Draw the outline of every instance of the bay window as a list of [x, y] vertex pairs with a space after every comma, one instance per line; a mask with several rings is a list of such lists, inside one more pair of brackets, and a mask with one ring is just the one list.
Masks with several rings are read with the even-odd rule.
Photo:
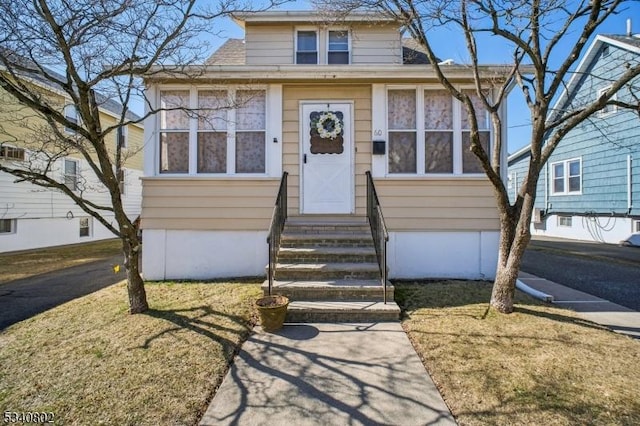
[[[408, 88], [388, 88], [387, 93], [388, 167], [388, 174], [415, 174], [419, 175], [444, 174], [455, 175], [484, 173], [479, 161], [470, 150], [471, 142], [471, 125], [464, 105], [452, 97], [447, 91], [423, 86]], [[482, 101], [473, 91], [466, 91], [475, 108], [481, 146], [482, 145], [488, 155], [491, 148], [491, 135], [489, 114]]]
[[160, 173], [221, 174], [265, 174], [266, 167], [266, 91], [251, 89], [200, 89], [195, 88], [188, 90], [160, 90], [160, 106], [163, 110], [160, 114]]

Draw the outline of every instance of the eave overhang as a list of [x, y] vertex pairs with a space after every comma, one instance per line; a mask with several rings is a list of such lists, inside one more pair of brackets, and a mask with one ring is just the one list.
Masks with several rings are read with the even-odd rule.
[[[342, 66], [312, 65], [205, 65], [203, 66], [173, 67], [157, 67], [145, 76], [146, 84], [177, 83], [274, 83], [326, 83], [330, 82], [339, 83], [361, 82], [382, 83], [420, 83], [437, 82], [437, 75], [432, 65], [346, 65]], [[481, 79], [501, 84], [509, 75], [511, 67], [503, 65], [488, 65], [478, 67]], [[473, 81], [473, 71], [468, 65], [446, 65], [441, 67], [446, 77], [455, 82]], [[520, 71], [526, 74], [531, 72], [530, 66], [522, 66]]]

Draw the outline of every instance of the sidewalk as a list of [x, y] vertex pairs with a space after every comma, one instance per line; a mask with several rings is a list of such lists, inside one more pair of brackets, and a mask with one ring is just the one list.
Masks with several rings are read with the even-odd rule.
[[640, 313], [625, 307], [597, 297], [527, 273], [519, 272], [518, 288], [533, 296], [575, 311], [588, 320], [605, 326], [616, 332], [629, 335], [636, 338], [640, 338]]
[[455, 421], [437, 389], [414, 350], [399, 322], [365, 324], [288, 324], [277, 333], [266, 333], [256, 326], [254, 333], [244, 345], [201, 421], [200, 425], [339, 425], [404, 424], [456, 425]]

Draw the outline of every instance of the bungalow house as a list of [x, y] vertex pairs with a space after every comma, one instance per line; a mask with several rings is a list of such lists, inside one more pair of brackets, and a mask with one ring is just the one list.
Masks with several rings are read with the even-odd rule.
[[[533, 234], [590, 241], [617, 243], [640, 231], [640, 118], [636, 111], [621, 108], [611, 105], [603, 109], [574, 129], [563, 138], [546, 164], [537, 186], [535, 210], [531, 229]], [[562, 114], [593, 100], [610, 87], [611, 83], [623, 73], [629, 63], [637, 64], [640, 59], [640, 36], [628, 35], [598, 35], [579, 64], [565, 91], [554, 106], [554, 114]], [[530, 154], [528, 146], [511, 155], [508, 160], [510, 196], [514, 198], [528, 167]], [[616, 100], [637, 104], [640, 93], [640, 78], [635, 79], [616, 94]]]
[[[93, 241], [115, 237], [112, 233], [80, 208], [67, 196], [61, 192], [24, 182], [16, 182], [17, 177], [0, 171], [0, 252], [5, 252]], [[21, 105], [5, 91], [0, 90], [0, 162], [12, 168], [18, 168], [37, 162], [40, 154], [32, 149], [43, 136], [42, 132], [47, 128], [44, 119]], [[120, 178], [120, 185], [127, 214], [134, 219], [139, 216], [141, 207], [142, 146], [143, 134], [142, 125], [132, 124], [113, 133], [109, 141], [109, 148], [115, 151], [117, 143], [121, 145], [126, 159]], [[50, 172], [54, 177], [88, 200], [100, 205], [110, 205], [110, 197], [106, 189], [98, 180], [88, 163], [78, 154], [70, 154], [56, 159], [51, 165]], [[76, 108], [61, 89], [35, 74], [25, 76], [25, 82], [33, 85], [45, 95], [50, 103], [58, 108], [69, 118], [77, 120]], [[103, 125], [114, 125], [122, 112], [122, 105], [110, 99], [99, 97], [101, 104], [100, 112]], [[127, 112], [129, 118], [134, 119], [139, 117]], [[65, 133], [72, 134], [73, 130], [65, 129]], [[47, 70], [51, 74], [57, 74], [52, 70]]]
[[[368, 171], [377, 194], [389, 237], [386, 253], [386, 268], [390, 278], [445, 277], [488, 279], [495, 277], [499, 231], [498, 215], [491, 186], [469, 148], [468, 122], [462, 106], [439, 85], [434, 70], [412, 40], [403, 40], [399, 23], [384, 16], [358, 11], [338, 20], [314, 11], [271, 11], [236, 16], [236, 22], [245, 29], [245, 40], [229, 40], [198, 70], [197, 77], [159, 72], [146, 78], [147, 94], [153, 106], [164, 110], [145, 121], [145, 155], [141, 225], [144, 239], [143, 272], [146, 279], [206, 279], [215, 277], [264, 275], [269, 256], [266, 241], [282, 176], [286, 173], [286, 225], [275, 280], [296, 278], [297, 262], [308, 255], [306, 272], [316, 280], [338, 267], [333, 262], [346, 262], [338, 277], [357, 278], [362, 265], [353, 261], [359, 246], [340, 233], [350, 230], [371, 235], [367, 218]], [[468, 67], [447, 62], [446, 72], [460, 87], [473, 92], [472, 74]], [[340, 237], [347, 241], [327, 261], [323, 245]], [[492, 138], [486, 112], [478, 113], [485, 142]], [[501, 74], [501, 67], [484, 66], [481, 72], [490, 80]], [[306, 231], [309, 242], [291, 242]], [[191, 114], [180, 108], [198, 109]]]

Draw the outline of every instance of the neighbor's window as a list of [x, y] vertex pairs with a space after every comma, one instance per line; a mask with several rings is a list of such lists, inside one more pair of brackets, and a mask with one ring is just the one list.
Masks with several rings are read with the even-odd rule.
[[160, 173], [188, 173], [189, 169], [189, 117], [184, 108], [188, 108], [189, 104], [189, 90], [171, 90], [169, 91], [161, 91], [160, 96]]
[[[477, 174], [483, 172], [478, 159], [470, 150], [471, 140], [470, 124], [465, 108], [446, 91], [426, 88], [419, 86], [414, 89], [394, 88], [387, 90], [388, 139], [389, 143], [388, 156], [388, 172], [392, 174], [410, 173], [421, 174]], [[481, 99], [471, 91], [467, 91], [474, 105], [477, 117], [480, 143], [489, 155], [491, 135], [489, 121], [489, 114]]]
[[417, 140], [416, 117], [416, 91], [412, 89], [410, 90], [388, 90], [388, 120], [389, 142], [388, 157], [390, 173], [416, 173], [416, 148]]
[[572, 225], [572, 217], [568, 216], [558, 216], [558, 226], [561, 227], [571, 227]]
[[8, 234], [15, 233], [15, 219], [0, 219], [0, 234]]
[[89, 237], [91, 232], [91, 218], [87, 217], [83, 217], [79, 219], [79, 236], [82, 237]]
[[0, 160], [18, 160], [23, 161], [25, 157], [25, 151], [23, 148], [19, 148], [10, 146], [0, 146]]
[[581, 159], [571, 159], [551, 164], [551, 195], [577, 194], [581, 193]]
[[[601, 116], [605, 116], [613, 113], [617, 111], [617, 106], [615, 105], [606, 105], [605, 107], [598, 111], [598, 115]], [[612, 87], [610, 86], [603, 88], [598, 91], [598, 98], [599, 98], [607, 91]], [[610, 98], [610, 100], [616, 100], [617, 98], [617, 93]]]
[[634, 231], [632, 232], [640, 232], [640, 220], [636, 220], [638, 221], [634, 221], [634, 229], [633, 227]]
[[[192, 98], [197, 100], [192, 117], [185, 115], [179, 131], [168, 131], [166, 126], [160, 129], [161, 144], [160, 173], [225, 174], [254, 174], [266, 172], [266, 90], [231, 90], [211, 89], [203, 90], [191, 89], [196, 92]], [[192, 94], [188, 91], [181, 91], [180, 104], [187, 108]], [[165, 132], [177, 140], [179, 134], [179, 142], [169, 146], [163, 142]], [[195, 153], [195, 170], [190, 170], [189, 152]], [[195, 149], [188, 148], [195, 143]]]
[[78, 190], [79, 170], [79, 162], [76, 160], [64, 159], [64, 183], [70, 190], [74, 191]]
[[297, 31], [296, 50], [296, 64], [318, 64], [318, 33], [315, 31]]
[[[63, 112], [66, 120], [74, 124], [78, 125], [79, 121], [77, 109], [75, 105], [74, 105], [69, 104], [64, 106]], [[65, 127], [65, 132], [70, 133], [74, 133], [77, 132], [73, 129], [69, 127]]]
[[117, 144], [117, 148], [122, 149], [126, 149], [128, 145], [128, 128], [125, 126], [121, 126], [117, 128], [116, 137]]
[[328, 64], [349, 64], [349, 33], [346, 31], [328, 31], [328, 53], [327, 60]]

